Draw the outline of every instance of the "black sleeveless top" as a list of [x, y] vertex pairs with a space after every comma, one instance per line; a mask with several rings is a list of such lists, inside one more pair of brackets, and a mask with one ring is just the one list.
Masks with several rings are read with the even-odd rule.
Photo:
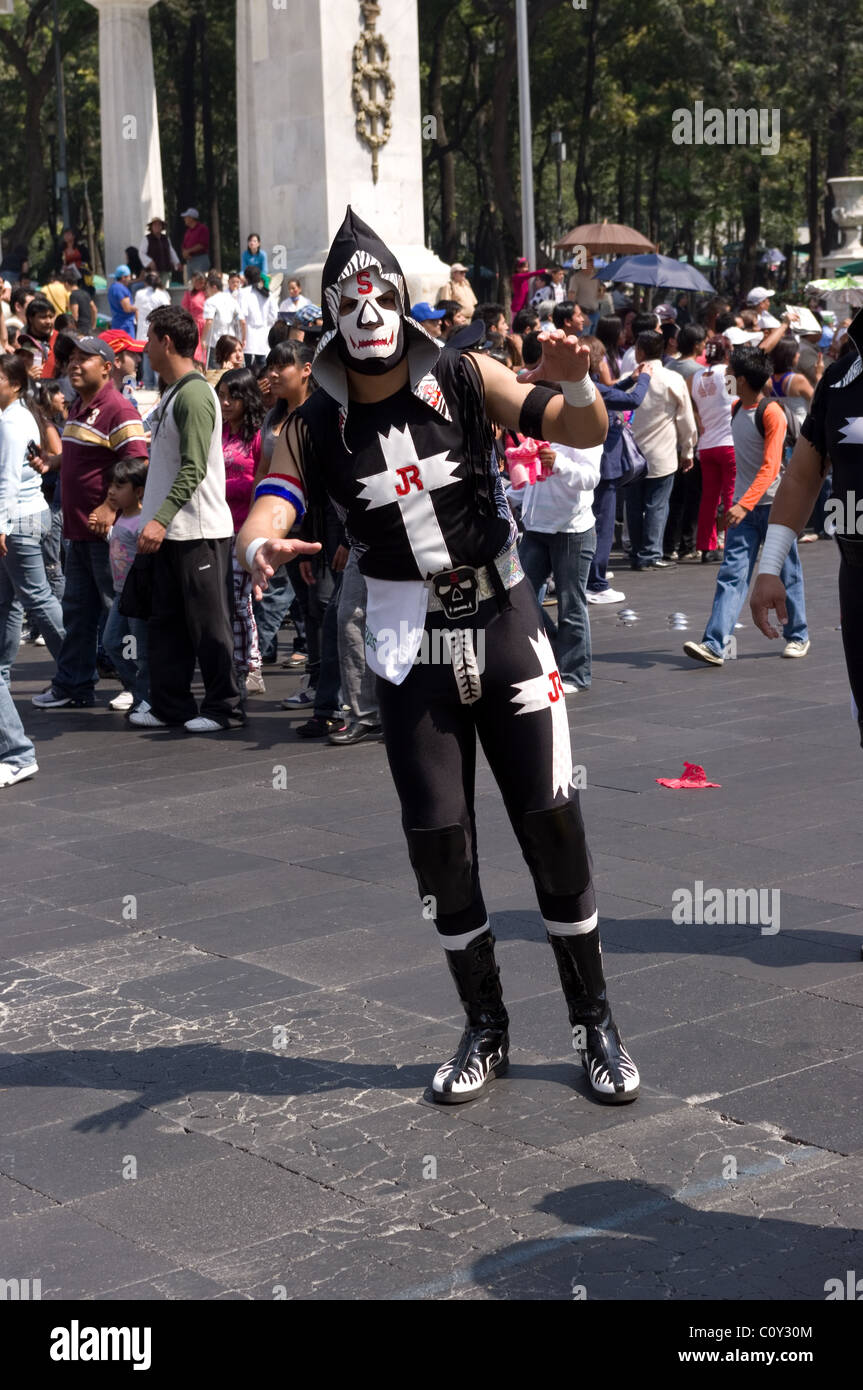
[[335, 399], [319, 389], [298, 409], [291, 421], [309, 504], [303, 535], [318, 539], [322, 505], [328, 495], [343, 518], [348, 536], [358, 551], [360, 571], [369, 577], [394, 580], [416, 580], [461, 565], [487, 565], [512, 542], [516, 534], [495, 458], [493, 433], [485, 416], [482, 383], [472, 362], [457, 353], [443, 351], [432, 369], [413, 390], [409, 385], [385, 400], [368, 405], [352, 400], [346, 415]]

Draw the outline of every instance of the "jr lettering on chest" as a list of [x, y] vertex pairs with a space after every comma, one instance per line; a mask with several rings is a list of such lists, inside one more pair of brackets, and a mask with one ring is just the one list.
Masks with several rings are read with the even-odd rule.
[[405, 429], [392, 428], [387, 435], [379, 434], [378, 441], [386, 466], [385, 470], [356, 479], [362, 489], [356, 500], [366, 502], [368, 511], [395, 503], [398, 507], [408, 540], [420, 573], [427, 576], [452, 566], [451, 557], [437, 518], [432, 497], [434, 491], [461, 481], [455, 475], [460, 461], [448, 459], [446, 450], [420, 459], [409, 428], [406, 424]]

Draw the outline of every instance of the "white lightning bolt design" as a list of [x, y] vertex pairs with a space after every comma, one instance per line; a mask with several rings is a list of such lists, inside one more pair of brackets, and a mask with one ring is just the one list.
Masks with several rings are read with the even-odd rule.
[[397, 502], [419, 572], [425, 578], [452, 566], [452, 560], [437, 519], [431, 496], [431, 491], [461, 481], [452, 475], [459, 466], [459, 460], [449, 461], [446, 451], [420, 459], [408, 426], [401, 430], [393, 427], [387, 436], [378, 435], [387, 470], [357, 480], [363, 487], [358, 499], [369, 502], [369, 510]]
[[567, 795], [572, 782], [572, 759], [565, 698], [560, 687], [556, 661], [547, 634], [538, 629], [536, 639], [529, 637], [530, 642], [542, 668], [542, 675], [514, 683], [518, 693], [512, 697], [512, 702], [522, 706], [517, 713], [521, 715], [550, 709], [552, 720], [552, 773], [553, 795], [560, 791]]
[[863, 443], [863, 417], [846, 417], [846, 422], [841, 431], [844, 436], [839, 442], [846, 444]]

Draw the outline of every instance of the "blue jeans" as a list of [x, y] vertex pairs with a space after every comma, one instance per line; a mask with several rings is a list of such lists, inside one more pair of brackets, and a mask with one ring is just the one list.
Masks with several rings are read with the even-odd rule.
[[115, 594], [109, 560], [108, 543], [103, 540], [69, 540], [66, 558], [66, 584], [63, 601], [63, 616], [66, 632], [52, 685], [56, 691], [73, 699], [91, 699], [98, 676], [96, 668], [96, 654], [98, 638], [113, 605]]
[[104, 629], [103, 640], [104, 650], [121, 678], [124, 688], [131, 692], [136, 705], [149, 699], [148, 625], [146, 620], [127, 617], [119, 612], [119, 596], [115, 600]]
[[[719, 568], [712, 611], [702, 641], [715, 655], [722, 656], [727, 640], [732, 634], [747, 593], [754, 572], [759, 550], [766, 536], [770, 504], [757, 506], [737, 525], [727, 529], [724, 561]], [[782, 569], [780, 577], [786, 591], [788, 621], [782, 630], [785, 641], [806, 641], [808, 637], [805, 609], [803, 575], [796, 540]]]
[[610, 587], [606, 576], [606, 572], [614, 537], [617, 497], [618, 478], [607, 480], [601, 480], [594, 491], [593, 509], [596, 534], [596, 549], [591, 564], [587, 587], [591, 593], [602, 593]]
[[294, 591], [286, 566], [280, 566], [268, 582], [268, 588], [264, 591], [260, 601], [254, 602], [253, 607], [262, 657], [267, 660], [275, 660], [278, 634], [284, 619], [294, 599]]
[[52, 656], [57, 660], [64, 641], [63, 615], [60, 603], [51, 590], [46, 574], [42, 547], [43, 541], [51, 532], [50, 511], [46, 508], [40, 512], [26, 516], [12, 523], [6, 540], [7, 554], [0, 561], [0, 676], [7, 684], [20, 642], [22, 606], [32, 614]]
[[0, 679], [0, 761], [18, 769], [36, 762], [34, 745], [26, 735], [19, 715], [6, 682]]
[[625, 492], [625, 507], [631, 547], [631, 561], [634, 568], [643, 568], [662, 558], [664, 533], [668, 514], [669, 502], [674, 482], [675, 471], [664, 476], [651, 478], [644, 476], [628, 485]]
[[549, 533], [526, 531], [519, 546], [519, 558], [527, 578], [537, 593], [551, 574], [554, 578], [558, 610], [558, 622], [556, 627], [543, 608], [543, 619], [554, 650], [562, 680], [586, 689], [591, 685], [592, 658], [590, 629], [586, 600], [586, 584], [596, 546], [596, 532], [592, 526], [588, 531]]
[[157, 376], [150, 361], [148, 353], [144, 352], [142, 356], [142, 376], [144, 389], [149, 390], [153, 390], [157, 389]]

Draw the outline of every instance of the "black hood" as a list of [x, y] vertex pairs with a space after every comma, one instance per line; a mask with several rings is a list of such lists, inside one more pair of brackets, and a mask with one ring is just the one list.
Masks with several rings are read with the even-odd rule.
[[419, 323], [410, 318], [407, 283], [397, 258], [376, 233], [348, 205], [344, 220], [331, 245], [322, 273], [322, 304], [323, 332], [314, 358], [313, 373], [320, 386], [344, 407], [348, 406], [348, 388], [345, 366], [340, 350], [341, 339], [338, 328], [338, 310], [343, 282], [360, 270], [372, 266], [384, 280], [392, 284], [402, 319], [411, 386], [415, 386], [437, 361], [440, 346]]

